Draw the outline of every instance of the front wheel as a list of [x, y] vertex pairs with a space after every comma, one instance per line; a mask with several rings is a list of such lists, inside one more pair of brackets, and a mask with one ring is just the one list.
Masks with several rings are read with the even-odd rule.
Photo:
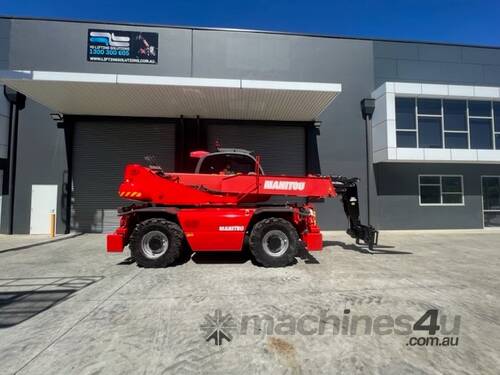
[[132, 255], [135, 259], [138, 265], [146, 268], [161, 267], [165, 267], [175, 262], [179, 257], [181, 253], [183, 240], [183, 233], [181, 228], [176, 223], [160, 218], [152, 218], [137, 224], [132, 233], [130, 239], [130, 247]]
[[294, 263], [300, 244], [298, 233], [292, 224], [287, 220], [280, 218], [267, 218], [255, 224], [250, 235], [250, 250], [257, 262], [265, 267], [282, 267], [290, 265]]

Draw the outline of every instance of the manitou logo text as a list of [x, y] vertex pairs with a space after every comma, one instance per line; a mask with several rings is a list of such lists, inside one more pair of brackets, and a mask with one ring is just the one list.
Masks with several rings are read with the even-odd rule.
[[239, 232], [244, 231], [244, 226], [219, 226], [219, 231], [231, 232], [232, 231]]
[[303, 191], [305, 187], [305, 182], [289, 181], [265, 180], [264, 185], [264, 189], [278, 190], [297, 191]]

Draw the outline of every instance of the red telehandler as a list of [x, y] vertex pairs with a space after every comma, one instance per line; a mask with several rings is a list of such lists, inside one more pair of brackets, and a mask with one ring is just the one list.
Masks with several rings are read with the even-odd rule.
[[[250, 251], [257, 262], [266, 267], [282, 267], [293, 263], [300, 250], [316, 251], [322, 249], [322, 237], [312, 202], [340, 195], [349, 224], [347, 233], [357, 241], [363, 241], [371, 250], [378, 240], [378, 232], [371, 226], [361, 224], [359, 217], [357, 178], [310, 175], [304, 177], [283, 175], [265, 175], [260, 164], [260, 158], [247, 150], [218, 148], [217, 152], [195, 151], [189, 155], [199, 159], [194, 173], [176, 173], [164, 172], [153, 157], [146, 157], [149, 167], [134, 164], [126, 165], [124, 180], [119, 188], [119, 197], [141, 202], [119, 208], [120, 226], [114, 233], [107, 236], [107, 252], [122, 252], [127, 243], [138, 265], [145, 267], [163, 267], [174, 263], [184, 251], [242, 251], [247, 236]], [[293, 203], [283, 199], [296, 199]]]

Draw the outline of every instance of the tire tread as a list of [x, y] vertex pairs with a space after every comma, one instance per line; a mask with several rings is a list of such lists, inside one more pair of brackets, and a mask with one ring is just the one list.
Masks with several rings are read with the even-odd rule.
[[[138, 223], [135, 227], [130, 237], [129, 245], [132, 255], [135, 259], [138, 265], [147, 268], [154, 268], [165, 267], [173, 263], [180, 257], [184, 236], [181, 228], [175, 223], [162, 218], [151, 218]], [[161, 228], [168, 233], [169, 246], [166, 252], [160, 257], [156, 259], [150, 259], [143, 255], [141, 249], [141, 239], [149, 227]]]
[[[261, 220], [255, 224], [250, 235], [249, 242], [249, 246], [252, 254], [258, 263], [265, 267], [283, 267], [291, 265], [295, 263], [300, 244], [300, 240], [297, 232], [294, 226], [289, 221], [282, 218], [274, 217]], [[289, 248], [281, 257], [274, 258], [266, 254], [262, 247], [262, 238], [267, 228], [276, 226], [282, 227], [289, 237]]]

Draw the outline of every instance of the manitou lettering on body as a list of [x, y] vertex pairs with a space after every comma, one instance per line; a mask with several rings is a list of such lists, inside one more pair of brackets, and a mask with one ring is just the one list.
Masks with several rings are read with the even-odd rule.
[[229, 232], [234, 231], [244, 231], [244, 226], [219, 226], [219, 231]]

